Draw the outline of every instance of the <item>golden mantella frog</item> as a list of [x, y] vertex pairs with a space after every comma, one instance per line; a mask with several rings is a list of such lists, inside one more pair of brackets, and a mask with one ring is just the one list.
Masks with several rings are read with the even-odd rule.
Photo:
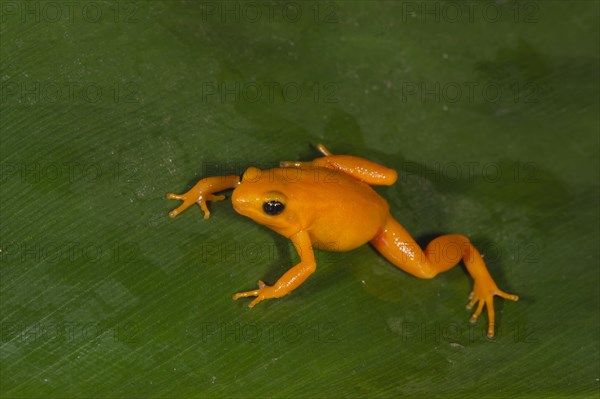
[[226, 197], [213, 194], [233, 188], [232, 203], [236, 211], [290, 239], [302, 260], [289, 270], [271, 287], [259, 280], [258, 289], [235, 294], [232, 298], [255, 297], [248, 307], [252, 307], [265, 299], [284, 297], [301, 285], [316, 269], [313, 247], [337, 251], [351, 250], [368, 242], [380, 253], [398, 268], [419, 278], [429, 279], [452, 268], [462, 259], [474, 282], [467, 309], [478, 304], [470, 320], [474, 323], [486, 305], [488, 316], [488, 337], [494, 336], [494, 295], [517, 302], [518, 296], [506, 293], [498, 288], [490, 275], [480, 254], [465, 235], [443, 235], [431, 241], [423, 252], [411, 236], [391, 215], [386, 201], [369, 186], [374, 185], [391, 185], [397, 180], [397, 173], [393, 170], [362, 158], [345, 155], [332, 155], [322, 144], [316, 147], [324, 156], [309, 162], [281, 162], [279, 168], [265, 170], [249, 167], [241, 178], [236, 175], [210, 177], [199, 180], [186, 194], [168, 194], [166, 198], [184, 201], [168, 215], [174, 217], [192, 205], [197, 203], [204, 212], [204, 219], [210, 218], [206, 202], [222, 200]]

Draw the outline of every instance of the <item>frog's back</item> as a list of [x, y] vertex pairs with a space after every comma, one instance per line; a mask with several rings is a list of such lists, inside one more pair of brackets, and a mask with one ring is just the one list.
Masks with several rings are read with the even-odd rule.
[[318, 247], [330, 250], [343, 251], [355, 248], [368, 242], [378, 234], [388, 217], [389, 209], [387, 202], [368, 185], [350, 176], [332, 169], [318, 168], [278, 168], [273, 170], [273, 177], [278, 180], [277, 185], [283, 187], [289, 200], [288, 205], [300, 219], [300, 222], [309, 233], [313, 242]]

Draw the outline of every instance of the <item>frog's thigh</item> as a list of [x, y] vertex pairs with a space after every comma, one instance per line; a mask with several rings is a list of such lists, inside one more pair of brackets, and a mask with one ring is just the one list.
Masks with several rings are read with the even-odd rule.
[[397, 172], [394, 170], [366, 159], [349, 155], [330, 155], [313, 160], [313, 164], [317, 166], [333, 169], [342, 172], [370, 185], [391, 185], [395, 183], [397, 179]]
[[394, 219], [390, 217], [387, 221], [381, 233], [371, 241], [372, 245], [384, 256], [399, 268], [417, 277], [424, 278], [432, 278], [436, 275], [452, 268], [462, 260], [473, 278], [490, 277], [482, 257], [465, 236], [457, 234], [451, 234], [440, 236], [429, 243], [424, 252], [405, 229]]
[[397, 172], [394, 170], [366, 159], [349, 155], [334, 155], [321, 144], [318, 144], [317, 149], [326, 156], [307, 162], [293, 161], [284, 161], [280, 163], [280, 167], [302, 167], [306, 168], [313, 167], [322, 167], [336, 170], [344, 173], [370, 185], [391, 185], [395, 183], [397, 179]]
[[430, 261], [425, 255], [419, 246], [406, 230], [396, 221], [390, 217], [386, 223], [381, 233], [371, 240], [370, 242], [374, 248], [394, 265], [404, 271], [420, 278], [433, 278], [437, 273]]

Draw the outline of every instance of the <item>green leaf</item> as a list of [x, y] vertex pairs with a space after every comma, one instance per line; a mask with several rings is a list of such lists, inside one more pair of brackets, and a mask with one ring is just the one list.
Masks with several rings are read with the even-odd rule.
[[[594, 397], [600, 388], [598, 258], [599, 4], [586, 1], [509, 1], [476, 3], [459, 1], [245, 2], [4, 2], [0, 3], [1, 175], [0, 277], [1, 347], [0, 396], [8, 398], [219, 397], [566, 397]], [[289, 240], [235, 213], [228, 201], [211, 204], [212, 217], [206, 222], [195, 206], [173, 221], [166, 213], [178, 204], [165, 199], [166, 192], [182, 192], [202, 176], [243, 172], [250, 165], [269, 167], [283, 160], [308, 160], [318, 155], [313, 146], [323, 142], [334, 153], [364, 157], [399, 171], [397, 184], [376, 189], [389, 202], [393, 215], [424, 245], [440, 233], [466, 233], [485, 256], [490, 272], [502, 289], [522, 296], [517, 303], [496, 299], [497, 338], [486, 339], [486, 315], [471, 326], [464, 308], [472, 281], [460, 266], [430, 280], [420, 280], [398, 270], [367, 245], [346, 253], [317, 252], [317, 272], [291, 295], [247, 309], [248, 300], [231, 301], [232, 293], [252, 289], [260, 278], [271, 284], [299, 259]]]

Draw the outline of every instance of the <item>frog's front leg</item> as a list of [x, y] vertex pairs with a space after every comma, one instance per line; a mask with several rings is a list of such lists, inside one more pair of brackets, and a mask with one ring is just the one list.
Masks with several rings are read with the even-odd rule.
[[243, 297], [256, 297], [248, 306], [252, 308], [264, 299], [277, 298], [285, 296], [301, 285], [316, 269], [316, 264], [311, 241], [308, 233], [304, 231], [300, 231], [290, 238], [301, 258], [300, 262], [289, 270], [272, 286], [267, 286], [261, 281], [258, 282], [258, 289], [234, 294], [232, 299], [236, 300]]
[[170, 212], [169, 216], [174, 217], [195, 203], [199, 205], [204, 213], [204, 219], [210, 218], [210, 213], [206, 205], [207, 201], [216, 201], [223, 200], [225, 196], [215, 196], [214, 193], [235, 187], [240, 183], [240, 178], [235, 175], [229, 175], [227, 176], [220, 176], [204, 178], [197, 182], [190, 190], [183, 194], [177, 194], [171, 193], [167, 194], [167, 199], [176, 199], [184, 201], [180, 206]]

